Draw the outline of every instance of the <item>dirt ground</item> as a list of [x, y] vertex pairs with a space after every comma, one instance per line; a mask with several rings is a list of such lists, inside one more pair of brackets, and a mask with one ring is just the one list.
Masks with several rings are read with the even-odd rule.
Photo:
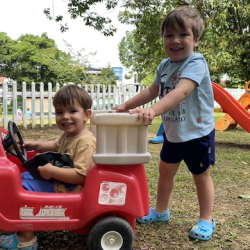
[[24, 140], [41, 141], [47, 141], [51, 140], [53, 141], [57, 139], [62, 133], [61, 129], [60, 131], [55, 125], [51, 127], [49, 127], [45, 126], [43, 129], [39, 128], [29, 129], [25, 129], [19, 128], [21, 134]]

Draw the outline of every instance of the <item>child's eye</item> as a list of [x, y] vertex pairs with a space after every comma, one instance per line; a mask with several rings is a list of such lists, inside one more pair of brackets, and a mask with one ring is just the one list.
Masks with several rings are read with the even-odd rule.
[[172, 37], [172, 35], [171, 34], [167, 34], [163, 37]]
[[188, 36], [190, 34], [186, 33], [183, 33], [182, 36]]
[[58, 115], [62, 114], [62, 112], [60, 111], [56, 111], [55, 114]]
[[70, 113], [74, 113], [78, 111], [75, 110], [71, 110]]

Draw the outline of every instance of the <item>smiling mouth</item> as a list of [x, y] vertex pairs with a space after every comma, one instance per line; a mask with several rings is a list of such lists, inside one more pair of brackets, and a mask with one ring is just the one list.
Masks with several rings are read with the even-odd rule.
[[72, 126], [73, 124], [74, 123], [70, 124], [62, 124], [63, 128], [64, 127]]
[[172, 51], [177, 52], [183, 49], [181, 48], [177, 48], [175, 49], [171, 49]]

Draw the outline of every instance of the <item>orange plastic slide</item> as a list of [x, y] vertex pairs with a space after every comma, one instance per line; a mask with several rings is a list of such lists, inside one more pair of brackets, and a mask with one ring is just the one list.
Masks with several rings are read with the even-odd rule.
[[214, 93], [214, 98], [217, 103], [219, 103], [224, 112], [228, 114], [221, 118], [216, 122], [215, 129], [219, 131], [224, 131], [230, 127], [236, 127], [238, 123], [240, 125], [244, 128], [244, 129], [250, 133], [250, 114], [247, 109], [250, 109], [250, 81], [246, 84], [245, 88], [246, 92], [242, 95], [238, 101], [233, 98], [229, 93], [217, 84], [212, 82], [213, 89]]

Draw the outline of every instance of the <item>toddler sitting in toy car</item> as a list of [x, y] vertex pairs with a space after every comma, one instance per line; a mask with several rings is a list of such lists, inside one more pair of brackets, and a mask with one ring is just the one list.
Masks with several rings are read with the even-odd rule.
[[[30, 173], [26, 172], [21, 174], [23, 188], [30, 191], [57, 193], [55, 192], [79, 192], [82, 188], [84, 184], [89, 167], [93, 164], [92, 154], [96, 151], [96, 140], [92, 133], [87, 129], [86, 124], [90, 118], [91, 114], [92, 99], [85, 90], [75, 85], [68, 85], [61, 88], [55, 95], [53, 101], [53, 106], [55, 107], [56, 121], [57, 126], [64, 132], [59, 139], [54, 142], [52, 141], [43, 142], [35, 141], [27, 141], [22, 145], [28, 150], [34, 150], [38, 152], [44, 152], [48, 151], [57, 152], [64, 154], [68, 154], [70, 159], [73, 163], [73, 167], [58, 167], [48, 163], [43, 166], [38, 167], [38, 171], [43, 179], [34, 179]], [[11, 249], [34, 250], [38, 249], [38, 243], [33, 231], [19, 232], [9, 236], [0, 236], [0, 249]]]

